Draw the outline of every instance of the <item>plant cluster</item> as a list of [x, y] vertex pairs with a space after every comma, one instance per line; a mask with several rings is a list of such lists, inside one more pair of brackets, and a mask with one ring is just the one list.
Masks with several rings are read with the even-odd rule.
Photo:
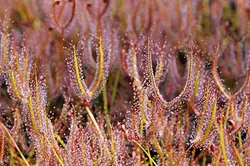
[[0, 7], [0, 165], [44, 165], [49, 166], [135, 165], [239, 165], [243, 166], [250, 164], [250, 40], [249, 36], [250, 14], [250, 3], [245, 0], [137, 0], [14, 0], [1, 0]]

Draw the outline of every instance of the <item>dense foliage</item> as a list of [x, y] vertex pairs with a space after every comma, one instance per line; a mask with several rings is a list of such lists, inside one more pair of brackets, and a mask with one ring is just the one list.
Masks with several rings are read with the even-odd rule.
[[91, 0], [0, 0], [0, 165], [47, 165], [51, 166], [114, 165], [233, 165], [249, 165], [250, 161], [250, 40], [249, 36], [250, 14], [250, 2], [244, 0]]

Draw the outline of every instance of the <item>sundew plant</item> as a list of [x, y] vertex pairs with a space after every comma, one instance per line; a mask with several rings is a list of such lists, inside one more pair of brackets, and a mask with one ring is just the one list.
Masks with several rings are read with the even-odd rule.
[[0, 166], [139, 166], [191, 166], [196, 165], [207, 166], [245, 166], [250, 165], [250, 25], [250, 1], [245, 0], [80, 0], [0, 0], [0, 7]]

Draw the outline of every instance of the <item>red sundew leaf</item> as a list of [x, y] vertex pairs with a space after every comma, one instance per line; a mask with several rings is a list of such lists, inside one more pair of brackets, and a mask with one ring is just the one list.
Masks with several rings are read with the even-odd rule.
[[246, 78], [244, 83], [240, 89], [233, 95], [237, 97], [239, 96], [243, 96], [247, 94], [247, 91], [249, 94], [250, 89], [249, 91], [250, 87], [250, 56], [248, 56], [247, 72]]
[[190, 90], [193, 86], [193, 78], [195, 75], [195, 65], [196, 59], [194, 54], [193, 56], [193, 52], [191, 52], [188, 57], [189, 59], [189, 64], [188, 69], [187, 80], [183, 90], [178, 96], [171, 101], [169, 102], [166, 101], [160, 93], [160, 92], [156, 84], [155, 78], [153, 72], [151, 55], [150, 46], [150, 41], [148, 41], [148, 47], [147, 66], [147, 71], [149, 74], [149, 78], [152, 84], [152, 89], [156, 100], [160, 102], [160, 103], [164, 109], [170, 108], [181, 102], [181, 100], [188, 96], [188, 94]]
[[100, 92], [106, 82], [106, 78], [108, 77], [109, 70], [110, 56], [110, 52], [107, 53], [104, 48], [103, 42], [101, 36], [99, 39], [99, 43], [98, 50], [99, 50], [97, 59], [95, 76], [89, 88], [87, 86], [83, 78], [83, 74], [81, 64], [82, 66], [82, 64], [78, 62], [77, 53], [75, 46], [71, 44], [74, 50], [73, 53], [73, 62], [68, 63], [69, 72], [71, 79], [70, 81], [76, 92], [79, 98], [80, 98], [89, 102], [95, 98]]
[[127, 71], [128, 73], [128, 68], [126, 62], [126, 51], [123, 49], [121, 52], [122, 66], [126, 73]]
[[159, 88], [159, 86], [165, 79], [166, 75], [168, 71], [167, 66], [168, 68], [168, 64], [166, 59], [164, 59], [164, 54], [162, 51], [157, 61], [156, 71], [155, 74], [155, 78], [156, 84]]
[[128, 53], [127, 55], [126, 62], [128, 74], [133, 78], [133, 84], [136, 88], [137, 89], [141, 90], [142, 88], [142, 84], [140, 78], [140, 76], [138, 72], [137, 55], [136, 45], [134, 44], [132, 44], [131, 48]]
[[0, 77], [3, 74], [4, 70], [6, 67], [8, 63], [9, 57], [8, 59], [8, 54], [10, 51], [10, 36], [7, 32], [7, 31], [2, 32], [1, 30], [0, 33]]
[[[93, 4], [89, 3], [86, 5], [88, 6], [86, 6], [89, 13], [92, 17], [98, 20], [99, 20], [104, 16], [108, 9], [110, 2], [110, 0], [103, 0], [104, 7], [102, 9], [98, 10], [95, 9], [94, 11], [93, 6], [94, 8]], [[99, 1], [99, 3], [97, 0], [97, 4], [102, 7], [103, 6], [99, 4], [101, 3], [100, 0]], [[100, 12], [95, 12], [98, 11]]]
[[231, 119], [230, 125], [231, 127], [230, 131], [227, 132], [231, 134], [229, 135], [232, 135], [236, 133], [237, 133], [243, 129], [246, 124], [247, 112], [247, 111], [249, 104], [249, 99], [246, 95], [245, 98], [243, 105], [242, 103], [241, 113], [242, 113], [241, 117], [240, 119], [237, 115], [236, 118], [237, 119], [235, 119], [237, 123], [236, 125], [235, 122]]
[[106, 82], [106, 78], [107, 78], [109, 73], [110, 53], [105, 52], [102, 37], [99, 38], [99, 42], [98, 51], [99, 49], [96, 66], [96, 71], [94, 79], [91, 84], [89, 89], [91, 97], [94, 98], [98, 95], [105, 84]]
[[11, 96], [14, 100], [26, 100], [28, 97], [28, 92], [30, 80], [31, 73], [32, 67], [33, 69], [32, 62], [32, 55], [30, 54], [30, 50], [24, 47], [21, 51], [17, 51], [16, 49], [11, 49], [9, 68], [7, 71], [7, 75], [6, 79], [8, 86], [8, 91]]
[[[131, 7], [133, 8], [132, 13], [131, 19], [132, 25], [131, 24], [134, 34], [135, 32], [135, 34], [138, 39], [140, 35], [137, 24], [139, 22], [137, 21], [140, 15], [140, 6], [143, 4], [140, 2], [136, 4], [133, 4], [132, 2]], [[150, 31], [152, 27], [153, 23], [153, 5], [150, 0], [149, 2], [148, 0], [147, 7], [148, 10], [147, 11], [146, 17], [147, 16], [145, 19], [147, 20], [147, 24], [146, 25], [142, 25], [142, 26], [141, 30], [144, 31], [145, 34], [148, 34]], [[140, 18], [140, 19], [144, 19], [145, 18]]]
[[74, 45], [72, 45], [73, 49], [73, 62], [69, 63], [68, 62], [69, 71], [69, 75], [71, 78], [70, 82], [76, 92], [79, 98], [80, 97], [82, 99], [89, 100], [87, 101], [91, 100], [91, 98], [89, 92], [89, 91], [83, 78], [82, 65], [79, 61], [76, 54], [77, 54], [76, 49]]
[[[55, 1], [52, 5], [52, 13], [55, 24], [63, 30], [68, 28], [72, 21], [73, 21], [75, 14], [76, 2], [75, 0], [69, 1], [68, 2], [57, 0], [59, 1]], [[66, 12], [68, 17], [68, 13], [71, 13], [70, 14], [69, 18], [65, 21], [65, 23], [62, 24], [61, 21], [62, 18], [61, 17], [65, 11], [64, 11], [66, 7], [70, 6], [71, 5], [72, 5], [71, 10], [71, 12]], [[59, 12], [57, 15], [56, 9], [59, 8], [60, 6]], [[65, 20], [65, 18], [63, 19]]]
[[237, 97], [243, 96], [249, 91], [250, 83], [250, 56], [248, 59], [247, 69], [247, 73], [245, 81], [241, 88], [234, 94], [232, 95], [227, 91], [225, 87], [221, 81], [218, 73], [217, 72], [217, 65], [219, 57], [219, 52], [218, 54], [219, 49], [219, 45], [216, 50], [216, 51], [213, 63], [212, 71], [214, 79], [216, 83], [220, 90], [227, 99], [231, 99], [232, 96]]
[[215, 118], [217, 109], [216, 97], [213, 102], [213, 109], [211, 117], [206, 129], [203, 136], [200, 141], [197, 142], [197, 146], [199, 144], [203, 144], [208, 138], [211, 132], [212, 127], [216, 117]]
[[68, 164], [73, 165], [83, 165], [84, 161], [83, 163], [84, 158], [82, 158], [83, 154], [82, 153], [82, 147], [84, 142], [82, 142], [80, 141], [82, 136], [81, 134], [82, 134], [77, 126], [77, 124], [76, 119], [73, 119], [72, 121], [70, 133], [67, 143], [66, 147], [65, 148], [66, 152], [65, 157]]
[[225, 87], [221, 81], [221, 80], [217, 71], [217, 66], [219, 55], [219, 47], [218, 45], [215, 53], [215, 56], [213, 62], [212, 69], [212, 73], [215, 81], [220, 90], [227, 99], [230, 99], [231, 98], [231, 94], [227, 91]]

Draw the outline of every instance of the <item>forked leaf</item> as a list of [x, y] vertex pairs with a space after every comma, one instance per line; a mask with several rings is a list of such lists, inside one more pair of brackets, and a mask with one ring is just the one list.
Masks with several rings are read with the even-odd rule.
[[209, 136], [214, 122], [216, 117], [215, 118], [217, 110], [217, 105], [216, 101], [217, 103], [217, 98], [215, 97], [213, 101], [213, 109], [211, 117], [208, 125], [206, 131], [205, 129], [204, 135], [200, 141], [199, 140], [197, 144], [196, 142], [197, 145], [202, 144], [207, 140]]
[[159, 86], [164, 80], [166, 76], [167, 70], [167, 60], [164, 59], [163, 55], [162, 53], [158, 59], [156, 68], [155, 77], [156, 85]]
[[[99, 41], [99, 53], [97, 59], [95, 76], [92, 82], [91, 83], [90, 88], [88, 88], [83, 78], [83, 75], [81, 67], [81, 63], [79, 64], [77, 56], [77, 52], [75, 46], [70, 43], [70, 44], [73, 48], [73, 54], [74, 71], [70, 71], [70, 76], [72, 77], [71, 82], [75, 88], [80, 90], [79, 94], [77, 89], [78, 97], [85, 100], [89, 102], [95, 98], [100, 92], [106, 82], [106, 77], [107, 79], [108, 74], [110, 59], [109, 55], [105, 56], [104, 51], [102, 38], [100, 36]], [[69, 64], [69, 68], [72, 68], [72, 64], [70, 62]]]
[[240, 89], [236, 92], [234, 96], [239, 97], [237, 96], [242, 96], [248, 92], [250, 91], [250, 56], [248, 56], [248, 57], [247, 72], [245, 81], [244, 82], [244, 83]]
[[72, 45], [73, 49], [74, 57], [74, 65], [75, 71], [77, 82], [79, 86], [83, 96], [85, 99], [89, 99], [90, 97], [88, 89], [83, 79], [82, 79], [83, 77], [80, 69], [79, 68], [78, 60], [76, 56], [76, 49], [74, 45]]
[[221, 80], [217, 71], [217, 66], [219, 55], [219, 47], [218, 45], [216, 51], [212, 66], [212, 73], [215, 81], [220, 90], [227, 99], [230, 99], [231, 98], [231, 94], [227, 91], [225, 87], [221, 81]]
[[104, 47], [102, 37], [99, 37], [99, 56], [97, 57], [96, 70], [94, 79], [91, 84], [89, 89], [90, 95], [92, 99], [96, 97], [98, 95], [105, 84], [108, 76], [109, 69], [110, 57], [109, 53], [105, 55], [104, 52]]
[[137, 61], [137, 55], [136, 48], [135, 44], [132, 44], [132, 46], [128, 54], [127, 53], [126, 65], [127, 63], [128, 74], [134, 79], [133, 81], [133, 85], [138, 89], [142, 89], [142, 84], [140, 80], [140, 76], [138, 72]]
[[188, 93], [192, 86], [193, 79], [194, 75], [194, 71], [195, 59], [193, 54], [192, 51], [188, 57], [189, 61], [187, 80], [186, 83], [182, 92], [175, 98], [172, 101], [168, 102], [166, 101], [160, 93], [160, 91], [156, 83], [156, 82], [153, 71], [151, 53], [150, 42], [148, 39], [148, 47], [147, 66], [147, 70], [149, 74], [149, 78], [151, 82], [152, 86], [152, 90], [157, 101], [159, 101], [164, 109], [166, 109], [176, 105], [176, 104], [180, 102], [180, 100], [184, 98]]

